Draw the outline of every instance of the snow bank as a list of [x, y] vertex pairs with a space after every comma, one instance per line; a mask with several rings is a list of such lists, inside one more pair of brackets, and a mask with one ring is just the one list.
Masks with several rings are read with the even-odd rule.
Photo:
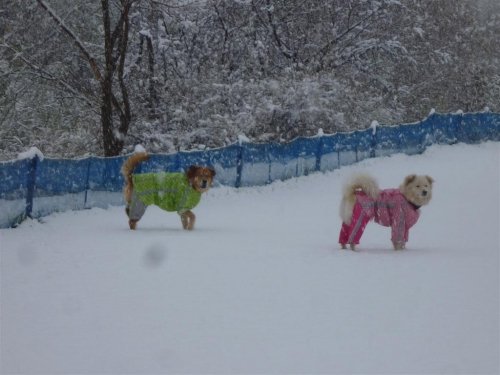
[[[27, 221], [17, 228], [0, 230], [1, 280], [1, 373], [142, 373], [208, 373], [225, 374], [248, 373], [344, 373], [499, 373], [499, 258], [498, 237], [499, 219], [500, 143], [475, 145], [435, 146], [418, 156], [401, 155], [367, 160], [353, 166], [256, 188], [217, 188], [209, 191], [195, 210], [198, 224], [193, 232], [182, 231], [179, 216], [151, 207], [135, 232], [129, 230], [123, 207], [53, 214], [40, 221]], [[358, 252], [340, 251], [336, 242], [341, 219], [337, 215], [342, 185], [352, 174], [366, 170], [376, 176], [382, 188], [398, 186], [407, 173], [429, 174], [436, 179], [433, 200], [411, 231], [407, 251], [391, 251], [390, 230], [372, 223], [367, 227]]]

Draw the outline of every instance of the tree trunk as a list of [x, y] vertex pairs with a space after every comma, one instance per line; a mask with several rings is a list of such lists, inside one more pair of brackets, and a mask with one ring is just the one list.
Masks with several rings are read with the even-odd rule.
[[[95, 58], [88, 52], [84, 45], [74, 33], [64, 23], [50, 7], [42, 0], [36, 0], [40, 6], [44, 9], [59, 26], [63, 32], [70, 37], [89, 63], [95, 78], [99, 83], [101, 88], [101, 125], [103, 137], [103, 144], [104, 156], [114, 156], [119, 155], [123, 148], [131, 119], [131, 114], [128, 93], [124, 80], [124, 72], [125, 56], [127, 51], [128, 35], [129, 12], [134, 0], [122, 0], [121, 15], [112, 32], [111, 23], [109, 0], [101, 0], [102, 15], [104, 30], [104, 41], [105, 67], [102, 75]], [[118, 77], [121, 94], [121, 104], [113, 92], [113, 81], [116, 71]], [[113, 111], [118, 112], [120, 124], [116, 129], [114, 125]], [[117, 58], [112, 56], [118, 39]], [[116, 66], [115, 60], [120, 63]]]
[[106, 157], [119, 155], [124, 146], [123, 138], [120, 134], [114, 131], [113, 120], [113, 110], [112, 87], [112, 81], [107, 76], [102, 84], [101, 123], [103, 138], [103, 143], [104, 155]]
[[[110, 13], [108, 0], [101, 0], [104, 31], [104, 40], [105, 66], [104, 77], [101, 83], [102, 96], [101, 111], [101, 123], [103, 135], [103, 147], [105, 156], [114, 156], [119, 155], [123, 148], [124, 144], [124, 140], [128, 131], [131, 116], [130, 114], [127, 90], [123, 81], [123, 64], [126, 52], [126, 45], [128, 38], [128, 11], [131, 3], [127, 3], [117, 24], [112, 34], [111, 28]], [[113, 56], [113, 51], [117, 37], [121, 37], [119, 49], [120, 62], [119, 69], [119, 77], [125, 111], [123, 111], [120, 104], [113, 93], [113, 77], [115, 73], [116, 67]], [[120, 126], [115, 131], [113, 111], [114, 109], [119, 112]]]

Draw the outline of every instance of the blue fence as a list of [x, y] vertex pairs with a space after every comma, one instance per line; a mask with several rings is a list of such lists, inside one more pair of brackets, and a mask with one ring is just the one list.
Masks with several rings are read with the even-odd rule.
[[[332, 170], [371, 157], [384, 156], [396, 153], [419, 154], [432, 144], [477, 143], [485, 141], [500, 141], [500, 113], [472, 113], [468, 114], [433, 114], [419, 123], [391, 126], [379, 126], [374, 129], [307, 138], [298, 138], [291, 142], [282, 144], [256, 144], [248, 143], [236, 144], [223, 148], [204, 151], [182, 152], [174, 154], [152, 154], [150, 160], [140, 166], [142, 172], [157, 171], [183, 171], [191, 164], [210, 165], [217, 171], [216, 184], [239, 187], [261, 185], [277, 180], [306, 175], [313, 172]], [[124, 204], [120, 193], [123, 185], [120, 169], [126, 156], [108, 158], [90, 157], [82, 159], [41, 159], [37, 157], [0, 163], [0, 228], [15, 226], [27, 217], [37, 218], [58, 211]]]

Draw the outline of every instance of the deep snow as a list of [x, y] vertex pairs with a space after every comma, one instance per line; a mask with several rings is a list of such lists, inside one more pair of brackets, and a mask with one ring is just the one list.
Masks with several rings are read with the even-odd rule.
[[[367, 160], [354, 166], [257, 188], [234, 189], [221, 187], [210, 190], [196, 209], [198, 227], [192, 232], [182, 232], [179, 217], [151, 207], [135, 232], [128, 230], [123, 207], [52, 214], [41, 222], [29, 221], [14, 229], [0, 230], [1, 373], [91, 374], [226, 373], [438, 373], [445, 374], [499, 373], [500, 143], [475, 145], [434, 146], [420, 156], [397, 156]], [[411, 229], [408, 250], [396, 252], [390, 249], [390, 229], [370, 223], [362, 239], [359, 252], [341, 251], [336, 243], [340, 226], [338, 208], [342, 184], [353, 172], [361, 170], [374, 174], [383, 188], [398, 186], [406, 173], [429, 173], [436, 180], [432, 203], [422, 209], [421, 220]]]

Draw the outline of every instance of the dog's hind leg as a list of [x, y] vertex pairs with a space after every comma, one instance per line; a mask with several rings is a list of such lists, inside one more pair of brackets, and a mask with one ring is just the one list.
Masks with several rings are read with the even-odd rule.
[[354, 206], [351, 221], [348, 225], [343, 221], [341, 230], [339, 236], [339, 241], [342, 249], [346, 249], [346, 245], [349, 244], [351, 250], [356, 251], [356, 246], [359, 242], [366, 226], [373, 216], [373, 207], [369, 204], [364, 206], [360, 203], [356, 202]]
[[129, 219], [129, 227], [131, 230], [135, 230], [137, 226], [137, 222], [141, 219], [144, 214], [146, 210], [146, 206], [141, 202], [135, 193], [132, 193], [131, 199], [130, 203], [126, 205], [126, 213]]
[[346, 250], [347, 249], [347, 245], [349, 245], [350, 249], [354, 251], [355, 251], [355, 246], [356, 244], [352, 242], [353, 240], [352, 235], [354, 230], [354, 226], [350, 224], [342, 223], [341, 231], [340, 232], [339, 237], [339, 241], [342, 250]]
[[343, 222], [339, 236], [339, 243], [341, 247], [343, 250], [347, 249], [347, 245], [350, 234], [350, 225], [347, 224]]
[[129, 227], [131, 230], [135, 230], [136, 229], [138, 220], [129, 219]]
[[139, 220], [136, 220], [130, 219], [130, 208], [128, 204], [125, 209], [125, 211], [128, 218], [129, 216], [129, 227], [131, 230], [135, 230], [136, 229], [137, 221]]
[[[355, 251], [356, 251], [356, 245], [354, 243], [350, 243], [349, 246], [350, 250]], [[343, 243], [341, 243], [341, 248], [342, 250], [346, 250], [347, 248], [347, 244]]]

